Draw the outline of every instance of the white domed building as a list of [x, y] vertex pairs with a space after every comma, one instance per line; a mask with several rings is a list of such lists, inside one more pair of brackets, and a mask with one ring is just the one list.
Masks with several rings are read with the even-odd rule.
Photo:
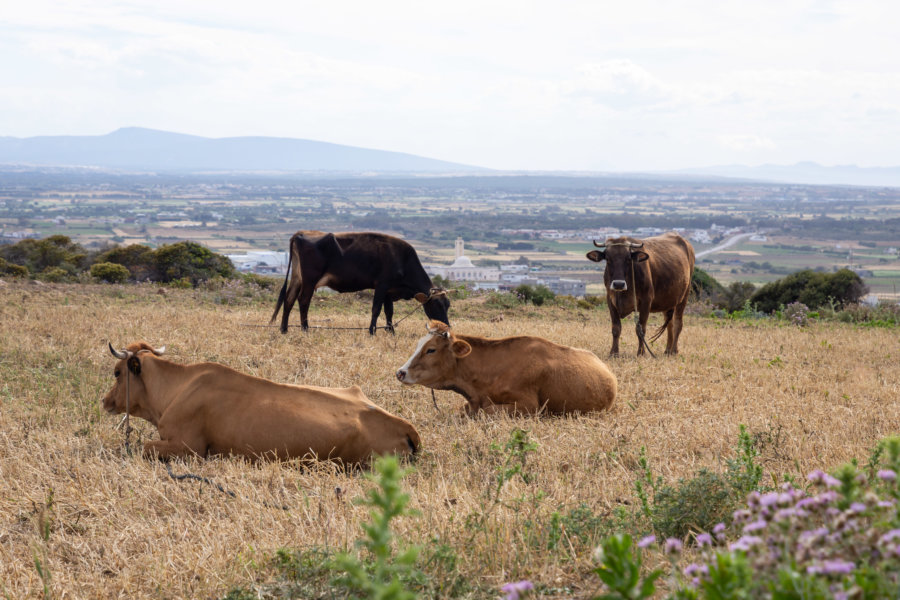
[[455, 243], [455, 261], [449, 265], [430, 265], [428, 269], [429, 275], [439, 275], [446, 280], [461, 282], [497, 282], [500, 278], [500, 269], [491, 267], [476, 267], [464, 253], [464, 243], [461, 237], [458, 237]]

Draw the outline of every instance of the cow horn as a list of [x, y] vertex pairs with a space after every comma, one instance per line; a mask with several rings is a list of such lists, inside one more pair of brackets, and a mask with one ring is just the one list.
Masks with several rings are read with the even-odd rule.
[[634, 242], [629, 242], [629, 246], [632, 248], [639, 248], [643, 247], [644, 243], [642, 242], [638, 243]]
[[132, 354], [130, 351], [124, 350], [118, 351], [113, 348], [110, 342], [108, 342], [109, 349], [113, 356], [119, 359], [125, 359], [129, 358]]
[[600, 244], [595, 240], [593, 240], [593, 244], [597, 247], [603, 249], [605, 249], [606, 245], [606, 243]]
[[167, 346], [163, 346], [160, 348], [152, 350], [153, 354], [157, 355], [155, 356], [160, 356], [164, 354], [166, 347]]

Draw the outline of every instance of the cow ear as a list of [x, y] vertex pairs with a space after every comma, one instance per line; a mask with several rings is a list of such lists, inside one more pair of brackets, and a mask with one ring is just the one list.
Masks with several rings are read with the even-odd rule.
[[428, 300], [428, 296], [425, 294], [421, 292], [415, 294], [414, 299], [423, 304]]
[[451, 349], [454, 354], [457, 358], [463, 358], [467, 356], [471, 353], [472, 349], [470, 344], [462, 340], [456, 340], [451, 344]]
[[605, 259], [605, 251], [594, 250], [587, 253], [586, 256], [589, 260], [596, 262], [600, 262]]
[[643, 251], [638, 251], [631, 254], [633, 258], [636, 262], [643, 262], [649, 259], [649, 255]]
[[128, 359], [127, 364], [128, 368], [132, 373], [136, 375], [140, 375], [141, 369], [141, 365], [140, 361], [137, 356], [133, 356]]

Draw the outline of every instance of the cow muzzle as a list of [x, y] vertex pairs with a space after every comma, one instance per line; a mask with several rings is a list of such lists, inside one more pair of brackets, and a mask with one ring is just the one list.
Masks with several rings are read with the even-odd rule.
[[627, 291], [627, 282], [624, 280], [613, 280], [611, 282], [610, 289], [616, 292]]
[[405, 380], [407, 375], [407, 371], [404, 369], [400, 369], [396, 372], [396, 376], [399, 381], [405, 383]]

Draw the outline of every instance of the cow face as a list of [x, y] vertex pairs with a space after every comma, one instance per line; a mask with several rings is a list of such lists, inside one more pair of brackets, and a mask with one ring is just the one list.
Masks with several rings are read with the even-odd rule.
[[160, 356], [165, 348], [155, 350], [144, 342], [131, 344], [123, 350], [117, 351], [109, 344], [110, 352], [118, 359], [113, 370], [115, 382], [112, 388], [102, 400], [102, 405], [105, 411], [112, 414], [120, 414], [126, 412], [126, 397], [129, 414], [146, 419], [144, 406], [145, 390], [141, 376], [141, 362], [140, 353], [148, 351]]
[[595, 262], [606, 260], [606, 266], [604, 277], [608, 290], [612, 292], [622, 292], [628, 290], [628, 280], [632, 278], [633, 263], [646, 261], [649, 257], [647, 253], [640, 249], [644, 243], [632, 242], [624, 238], [619, 238], [615, 240], [610, 240], [603, 244], [593, 243], [601, 249], [587, 253], [587, 258]]
[[398, 380], [405, 384], [419, 384], [428, 387], [433, 387], [443, 385], [455, 375], [457, 360], [464, 358], [470, 354], [472, 350], [471, 346], [466, 342], [455, 338], [446, 324], [433, 320], [428, 327], [428, 334], [419, 340], [417, 347], [411, 357], [396, 373]]
[[446, 290], [438, 288], [433, 288], [428, 296], [420, 292], [415, 295], [415, 299], [423, 304], [423, 308], [426, 315], [429, 319], [440, 322], [449, 326], [448, 314], [450, 303]]

